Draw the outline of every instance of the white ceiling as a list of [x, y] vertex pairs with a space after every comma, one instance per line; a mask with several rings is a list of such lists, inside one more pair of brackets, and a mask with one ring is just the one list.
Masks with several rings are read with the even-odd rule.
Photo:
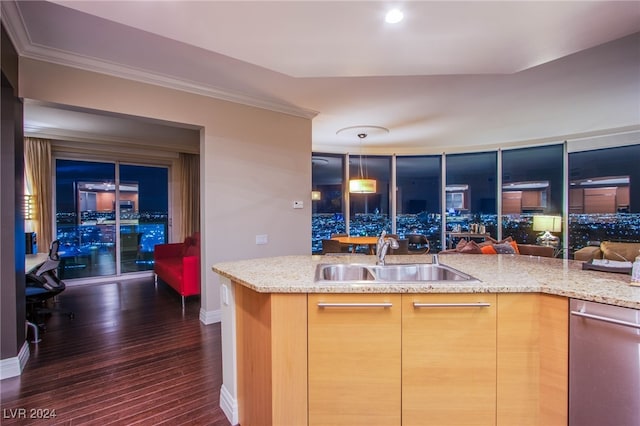
[[[364, 143], [367, 152], [426, 153], [554, 140], [640, 127], [640, 1], [400, 1], [118, 1], [2, 2], [2, 13], [21, 55], [187, 90], [313, 118], [313, 150], [331, 152], [354, 152], [361, 143], [336, 134], [337, 129], [352, 126], [372, 125], [387, 127], [391, 132], [367, 138]], [[406, 18], [396, 26], [384, 23], [384, 14], [392, 5], [402, 8]], [[46, 129], [46, 108], [39, 104], [38, 126]], [[34, 123], [27, 103], [25, 123]], [[64, 126], [60, 114], [51, 125]]]

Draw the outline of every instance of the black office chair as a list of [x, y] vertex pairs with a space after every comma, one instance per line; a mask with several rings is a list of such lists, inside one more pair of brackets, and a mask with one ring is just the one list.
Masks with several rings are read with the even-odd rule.
[[46, 303], [65, 290], [66, 286], [64, 282], [57, 276], [57, 270], [60, 263], [60, 258], [58, 253], [59, 247], [59, 241], [55, 240], [51, 244], [47, 260], [46, 260], [35, 267], [26, 274], [26, 285], [25, 289], [27, 312], [27, 325], [34, 329], [34, 342], [40, 341], [38, 330], [45, 330], [43, 316], [55, 312], [59, 312], [68, 315], [70, 319], [74, 318], [73, 312], [65, 310], [50, 308], [46, 307]]

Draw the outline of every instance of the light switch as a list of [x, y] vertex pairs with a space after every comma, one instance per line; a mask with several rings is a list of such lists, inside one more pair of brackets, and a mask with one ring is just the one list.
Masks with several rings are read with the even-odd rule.
[[304, 205], [303, 201], [294, 201], [293, 204], [293, 208], [296, 209], [301, 209], [305, 206]]
[[266, 234], [262, 234], [260, 235], [256, 235], [256, 244], [259, 245], [263, 245], [268, 243], [268, 235]]

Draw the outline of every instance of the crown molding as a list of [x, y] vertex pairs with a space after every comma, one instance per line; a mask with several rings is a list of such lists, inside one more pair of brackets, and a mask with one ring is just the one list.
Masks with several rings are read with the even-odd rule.
[[[177, 158], [179, 152], [186, 153], [199, 154], [199, 146], [191, 144], [170, 145], [154, 142], [152, 145], [147, 141], [112, 136], [100, 135], [64, 129], [33, 129], [25, 128], [24, 133], [25, 137], [30, 137], [50, 139], [56, 147], [65, 149], [89, 151], [99, 151], [107, 153], [112, 152], [117, 149], [130, 155], [145, 156], [153, 156], [165, 158]], [[150, 146], [154, 147], [151, 155], [149, 150]]]
[[26, 49], [23, 47], [31, 44], [24, 22], [15, 2], [16, 1], [0, 1], [0, 17], [15, 48], [19, 55]]
[[319, 112], [284, 103], [231, 91], [218, 87], [205, 85], [141, 69], [68, 52], [36, 44], [31, 41], [23, 19], [15, 1], [1, 1], [2, 20], [13, 43], [20, 57], [38, 60], [88, 71], [176, 90], [272, 111], [309, 119], [314, 118]]

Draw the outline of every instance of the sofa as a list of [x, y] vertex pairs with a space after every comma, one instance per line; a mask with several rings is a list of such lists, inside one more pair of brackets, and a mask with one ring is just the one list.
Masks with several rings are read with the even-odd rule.
[[455, 248], [441, 251], [439, 254], [457, 253], [476, 254], [512, 254], [527, 255], [545, 257], [554, 257], [555, 251], [553, 247], [528, 244], [522, 244], [518, 243], [510, 237], [508, 237], [500, 241], [490, 238], [486, 241], [481, 243], [476, 243], [475, 241], [462, 239], [458, 242]]
[[157, 287], [158, 277], [181, 295], [183, 309], [185, 304], [185, 297], [200, 294], [200, 242], [199, 233], [192, 236], [188, 237], [181, 243], [158, 244], [154, 246], [154, 264], [155, 282]]
[[636, 257], [640, 254], [640, 243], [624, 242], [615, 242], [605, 241], [596, 246], [589, 246], [581, 248], [574, 253], [574, 259], [577, 260], [587, 262], [596, 259], [604, 259], [620, 261], [628, 261], [633, 262]]

